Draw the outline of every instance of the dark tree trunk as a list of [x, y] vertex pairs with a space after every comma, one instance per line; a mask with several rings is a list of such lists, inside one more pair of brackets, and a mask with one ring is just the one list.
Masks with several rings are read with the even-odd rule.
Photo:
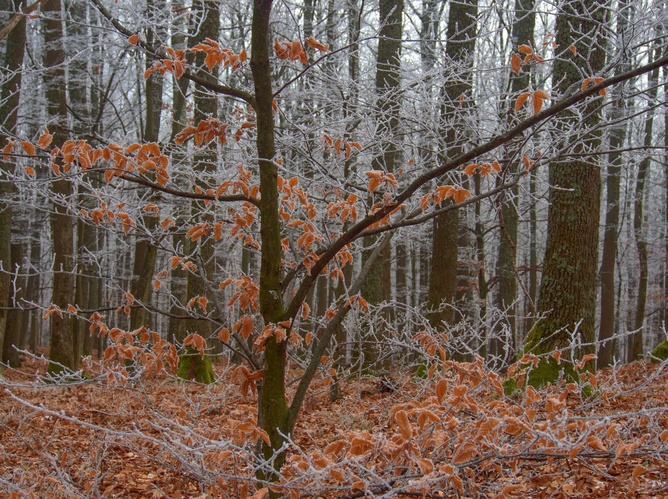
[[[46, 49], [44, 64], [48, 72], [48, 81], [45, 81], [49, 128], [53, 136], [52, 146], [59, 147], [65, 142], [67, 134], [67, 98], [64, 67], [65, 55], [63, 47], [63, 31], [60, 0], [49, 0], [44, 6], [44, 38]], [[57, 178], [51, 183], [52, 198], [57, 200], [51, 214], [51, 228], [54, 251], [53, 270], [53, 288], [52, 303], [64, 311], [73, 302], [74, 292], [73, 260], [74, 256], [74, 222], [66, 210], [73, 194], [71, 181], [64, 178]], [[61, 315], [54, 312], [51, 316], [51, 343], [50, 358], [54, 363], [49, 363], [49, 372], [54, 373], [60, 372], [63, 368], [74, 368], [76, 363], [74, 357], [74, 337], [75, 331], [71, 317], [66, 312]]]

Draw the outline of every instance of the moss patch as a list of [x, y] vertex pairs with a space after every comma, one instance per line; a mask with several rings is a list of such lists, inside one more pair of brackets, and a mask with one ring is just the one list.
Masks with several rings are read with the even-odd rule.
[[651, 360], [655, 363], [664, 360], [668, 359], [668, 340], [664, 340], [664, 341], [658, 344], [651, 352], [652, 359]]
[[179, 363], [177, 375], [184, 380], [195, 381], [200, 383], [209, 384], [213, 382], [215, 378], [211, 362], [208, 356], [203, 357], [195, 350], [187, 349], [179, 358]]

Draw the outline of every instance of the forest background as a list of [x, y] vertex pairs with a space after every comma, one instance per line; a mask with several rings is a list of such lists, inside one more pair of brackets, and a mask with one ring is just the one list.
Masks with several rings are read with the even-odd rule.
[[[5, 397], [32, 416], [47, 412], [21, 390], [66, 385], [136, 386], [174, 375], [204, 384], [238, 382], [243, 399], [256, 400], [248, 420], [218, 428], [228, 440], [202, 452], [197, 488], [215, 495], [242, 485], [249, 494], [292, 494], [304, 489], [412, 492], [434, 488], [505, 494], [521, 491], [522, 475], [498, 464], [542, 449], [541, 458], [575, 459], [587, 447], [615, 459], [627, 455], [666, 457], [665, 413], [651, 406], [625, 413], [625, 438], [618, 437], [608, 413], [559, 427], [569, 410], [590, 411], [629, 391], [610, 377], [614, 396], [599, 387], [595, 370], [641, 359], [665, 339], [668, 237], [666, 10], [664, 2], [421, 1], [329, 2], [123, 2], [50, 0], [29, 5], [5, 0], [0, 34], [4, 58], [0, 98], [3, 144], [0, 210], [0, 338], [3, 348]], [[353, 379], [377, 382], [376, 391], [395, 392], [400, 384], [413, 397], [388, 411], [396, 436], [351, 433], [327, 443], [325, 454], [295, 451], [294, 431], [306, 402], [326, 388], [331, 403], [344, 398], [346, 383]], [[184, 466], [202, 434], [174, 418], [182, 448], [168, 447], [177, 466]], [[105, 475], [97, 466], [91, 487], [49, 474], [68, 493], [99, 494]], [[47, 345], [48, 364], [27, 381], [11, 377], [22, 361], [31, 365]], [[138, 446], [130, 432], [95, 423], [94, 431], [125, 434], [125, 446]], [[7, 489], [23, 493], [27, 477], [2, 477]], [[499, 483], [477, 483], [479, 466], [504, 478]], [[645, 461], [632, 465], [632, 486], [651, 466]], [[236, 457], [249, 464], [244, 470], [222, 471]], [[468, 413], [468, 427], [456, 430], [456, 411]], [[10, 410], [5, 428], [17, 435]], [[479, 446], [465, 442], [475, 427]], [[72, 425], [94, 424], [70, 415]], [[646, 381], [661, 377], [663, 363]], [[547, 414], [537, 419], [533, 403]], [[489, 395], [498, 401], [481, 409]], [[400, 469], [403, 480], [387, 478]]]

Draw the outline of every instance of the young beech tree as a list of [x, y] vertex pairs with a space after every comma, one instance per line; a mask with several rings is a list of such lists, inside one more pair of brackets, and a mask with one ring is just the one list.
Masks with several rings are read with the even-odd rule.
[[[198, 86], [233, 102], [223, 123], [216, 115], [203, 116], [174, 135], [175, 146], [203, 147], [217, 143], [220, 148], [243, 146], [240, 140], [251, 136], [249, 164], [239, 165], [235, 176], [223, 181], [201, 168], [189, 188], [171, 181], [169, 147], [155, 142], [94, 146], [82, 140], [59, 140], [62, 135], [45, 131], [35, 144], [10, 142], [3, 151], [9, 157], [16, 150], [49, 157], [55, 187], [74, 175], [86, 176], [88, 171], [102, 171], [109, 190], [99, 189], [98, 208], [81, 214], [97, 224], [119, 224], [128, 234], [137, 223], [123, 203], [112, 202], [112, 188], [119, 183], [136, 184], [160, 193], [197, 202], [207, 216], [192, 216], [185, 237], [192, 243], [221, 241], [224, 232], [258, 250], [260, 258], [259, 276], [236, 275], [215, 283], [206, 280], [207, 272], [196, 261], [196, 253], [172, 255], [169, 264], [202, 278], [206, 286], [233, 289], [228, 306], [238, 306], [242, 315], [232, 327], [224, 327], [224, 313], [219, 313], [217, 336], [246, 359], [239, 372], [247, 386], [258, 389], [258, 419], [253, 434], [261, 440], [263, 457], [270, 466], [260, 468], [264, 477], [274, 480], [286, 459], [286, 443], [293, 431], [308, 389], [322, 363], [327, 364], [329, 342], [352, 307], [366, 309], [367, 303], [358, 293], [394, 230], [431, 221], [435, 217], [477, 200], [457, 182], [446, 185], [435, 184], [447, 174], [458, 180], [473, 175], [493, 175], [505, 168], [495, 159], [499, 148], [546, 122], [567, 115], [566, 121], [555, 129], [564, 135], [574, 106], [585, 101], [595, 108], [605, 88], [668, 64], [668, 56], [606, 80], [593, 53], [591, 66], [585, 57], [577, 66], [584, 77], [568, 79], [570, 87], [560, 80], [560, 94], [549, 107], [543, 105], [548, 96], [543, 89], [528, 89], [517, 96], [514, 108], [519, 120], [499, 125], [500, 132], [472, 147], [424, 166], [413, 176], [405, 179], [385, 170], [383, 163], [340, 184], [352, 190], [302, 184], [298, 174], [282, 175], [291, 171], [277, 153], [277, 138], [293, 129], [279, 130], [276, 126], [282, 92], [336, 55], [313, 37], [301, 41], [295, 32], [290, 39], [272, 35], [272, 0], [253, 0], [249, 59], [243, 49], [233, 50], [207, 38], [185, 50], [154, 46], [123, 25], [99, 0], [92, 0], [99, 11], [129, 43], [140, 48], [154, 61], [145, 75], [167, 74], [193, 81]], [[178, 362], [176, 348], [143, 326], [130, 332], [106, 323], [101, 312], [88, 316], [91, 331], [108, 334], [112, 344], [105, 353], [105, 358], [135, 359], [154, 369]], [[304, 301], [321, 274], [339, 280], [352, 259], [350, 245], [367, 236], [380, 236], [378, 244], [340, 298], [327, 312], [317, 333], [300, 336], [297, 324], [310, 313]], [[334, 161], [348, 159], [361, 152], [363, 145], [356, 141], [323, 134], [316, 138]], [[291, 398], [286, 391], [286, 373], [289, 350], [301, 345], [310, 350]], [[523, 170], [507, 173], [502, 180], [477, 198], [490, 197], [515, 185], [533, 166], [527, 151]], [[202, 293], [187, 297], [189, 312], [199, 310], [208, 321], [207, 309], [222, 307]], [[44, 316], [75, 318], [77, 307], [58, 301], [45, 310]], [[534, 53], [518, 48], [522, 54], [511, 59], [514, 72], [526, 71], [525, 65], [543, 62]], [[183, 346], [205, 356], [206, 338], [194, 331], [183, 339]], [[234, 87], [231, 83], [243, 72], [249, 73], [250, 85]], [[176, 223], [169, 217], [161, 218], [158, 230], [168, 230]], [[207, 54], [199, 66], [189, 63], [194, 52]], [[206, 76], [217, 72], [229, 79], [228, 84]], [[133, 297], [126, 293], [124, 310], [130, 313]], [[159, 288], [166, 271], [158, 272], [153, 286]], [[157, 213], [160, 208], [151, 202], [141, 209]], [[561, 44], [570, 55], [567, 40]]]

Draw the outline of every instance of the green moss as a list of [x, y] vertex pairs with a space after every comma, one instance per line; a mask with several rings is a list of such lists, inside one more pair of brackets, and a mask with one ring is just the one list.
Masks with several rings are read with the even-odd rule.
[[668, 359], [668, 340], [664, 340], [664, 341], [658, 344], [651, 352], [652, 359], [651, 360], [655, 363], [664, 360]]
[[215, 378], [211, 362], [208, 356], [203, 357], [195, 350], [187, 349], [184, 353], [180, 355], [177, 376], [185, 380], [194, 381], [201, 383], [208, 384], [213, 382]]

